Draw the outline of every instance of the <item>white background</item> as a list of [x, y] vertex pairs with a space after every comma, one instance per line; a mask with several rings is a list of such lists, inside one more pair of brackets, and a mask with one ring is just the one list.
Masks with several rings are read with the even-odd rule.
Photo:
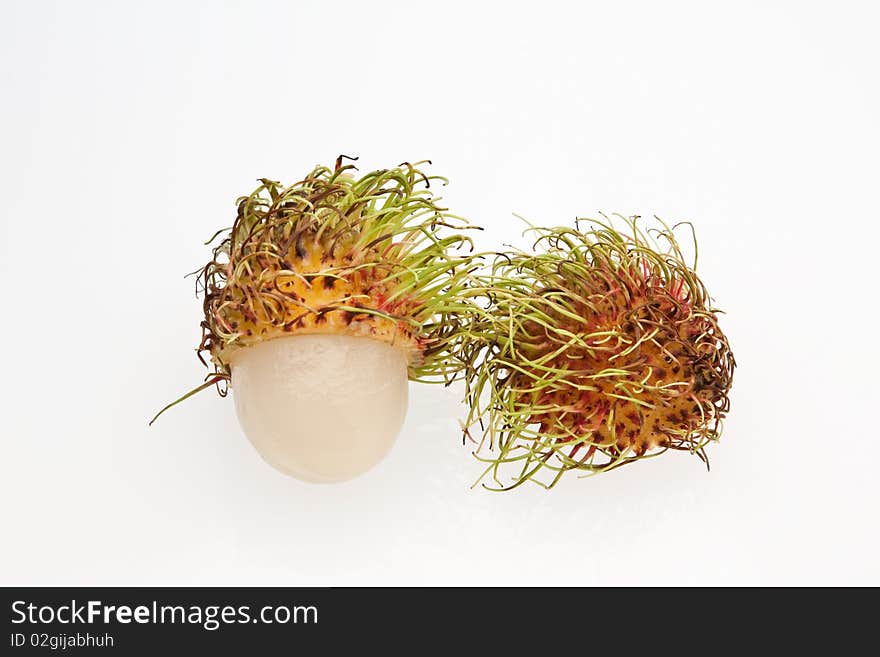
[[[529, 584], [879, 584], [878, 481], [877, 191], [880, 153], [877, 18], [869, 3], [444, 3], [94, 3], [5, 2], [0, 13], [0, 186], [3, 363], [0, 474], [0, 584]], [[491, 244], [518, 239], [517, 212], [540, 224], [558, 224], [601, 211], [694, 220], [701, 243], [700, 270], [719, 306], [738, 361], [727, 432], [710, 450], [712, 472], [688, 454], [672, 454], [593, 479], [569, 478], [549, 493], [533, 485], [505, 495], [468, 488], [480, 469], [458, 437], [459, 391], [412, 385], [410, 413], [396, 449], [376, 470], [346, 485], [314, 486], [287, 479], [265, 466], [238, 429], [231, 401], [206, 392], [146, 427], [150, 415], [205, 374], [192, 351], [199, 338], [200, 305], [184, 275], [207, 261], [206, 238], [233, 220], [235, 197], [251, 191], [259, 176], [291, 181], [341, 153], [359, 155], [361, 171], [428, 157], [451, 181], [443, 196], [453, 210], [490, 229]]]

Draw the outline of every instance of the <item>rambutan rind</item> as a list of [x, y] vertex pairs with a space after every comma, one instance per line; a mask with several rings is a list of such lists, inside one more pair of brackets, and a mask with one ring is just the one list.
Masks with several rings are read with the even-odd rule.
[[333, 168], [318, 166], [300, 181], [286, 187], [265, 178], [254, 192], [237, 200], [237, 215], [231, 228], [217, 232], [208, 244], [219, 240], [208, 263], [198, 273], [197, 293], [203, 294], [202, 338], [197, 349], [200, 360], [214, 369], [203, 384], [159, 412], [214, 384], [223, 396], [231, 379], [231, 357], [236, 351], [271, 339], [318, 333], [367, 337], [391, 344], [406, 352], [410, 380], [450, 383], [464, 366], [452, 356], [470, 311], [467, 281], [480, 256], [472, 254], [472, 241], [463, 231], [478, 229], [439, 205], [430, 185], [447, 179], [423, 173], [418, 167], [430, 162], [404, 163], [395, 168], [373, 171], [357, 178], [340, 155]]

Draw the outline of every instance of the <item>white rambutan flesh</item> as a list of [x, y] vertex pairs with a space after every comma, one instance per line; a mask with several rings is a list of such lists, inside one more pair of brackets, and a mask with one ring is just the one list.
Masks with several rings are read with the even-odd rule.
[[407, 357], [403, 350], [372, 338], [328, 334], [309, 334], [273, 339], [237, 350], [231, 358], [232, 388], [237, 416], [245, 434], [265, 461], [284, 474], [309, 482], [326, 483], [348, 480], [366, 472], [382, 460], [394, 444], [406, 414], [408, 395]]

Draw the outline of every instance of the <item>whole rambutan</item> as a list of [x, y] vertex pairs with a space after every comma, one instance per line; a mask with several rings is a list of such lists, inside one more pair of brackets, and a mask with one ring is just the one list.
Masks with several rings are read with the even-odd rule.
[[[575, 228], [531, 228], [537, 236], [533, 252], [499, 253], [489, 273], [479, 278], [478, 292], [487, 302], [470, 325], [460, 359], [471, 364], [465, 380], [471, 411], [465, 426], [466, 436], [477, 442], [476, 457], [488, 464], [482, 478], [490, 474], [496, 485], [486, 487], [505, 491], [529, 480], [550, 488], [569, 470], [598, 473], [673, 449], [693, 453], [709, 465], [703, 448], [720, 435], [722, 421], [729, 408], [728, 396], [735, 362], [704, 285], [696, 275], [696, 247], [693, 266], [687, 265], [673, 228], [643, 231], [638, 218], [615, 217], [612, 221], [578, 221]], [[483, 428], [481, 440], [471, 436], [476, 424]], [[614, 223], [627, 225], [622, 233]]]

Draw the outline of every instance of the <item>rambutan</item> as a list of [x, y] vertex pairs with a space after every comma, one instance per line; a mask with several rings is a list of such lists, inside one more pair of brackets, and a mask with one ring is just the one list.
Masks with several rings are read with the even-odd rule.
[[198, 272], [204, 312], [199, 357], [209, 356], [213, 370], [204, 383], [163, 410], [214, 384], [224, 396], [228, 384], [233, 388], [239, 419], [258, 450], [273, 466], [289, 474], [314, 481], [342, 480], [360, 473], [385, 456], [400, 427], [406, 408], [407, 380], [449, 382], [463, 366], [449, 355], [462, 332], [468, 303], [461, 294], [474, 261], [470, 239], [460, 231], [474, 227], [439, 206], [430, 184], [446, 179], [422, 173], [417, 162], [356, 177], [341, 155], [333, 168], [317, 167], [302, 180], [287, 187], [265, 178], [251, 195], [237, 199], [238, 214], [231, 228], [214, 235], [220, 240], [209, 263]]
[[[467, 399], [471, 407], [465, 430], [468, 438], [477, 424], [483, 429], [475, 454], [488, 465], [481, 479], [490, 474], [495, 483], [486, 487], [505, 491], [529, 480], [551, 488], [569, 470], [598, 473], [671, 450], [694, 453], [708, 465], [705, 446], [720, 437], [735, 362], [704, 285], [696, 274], [696, 240], [693, 266], [687, 264], [672, 227], [643, 231], [637, 217], [592, 221], [588, 229], [562, 227], [529, 229], [537, 236], [533, 252], [499, 253], [488, 274], [479, 277], [478, 292], [487, 302], [469, 326], [461, 359], [471, 364], [466, 375]], [[625, 222], [625, 233], [613, 227]]]

